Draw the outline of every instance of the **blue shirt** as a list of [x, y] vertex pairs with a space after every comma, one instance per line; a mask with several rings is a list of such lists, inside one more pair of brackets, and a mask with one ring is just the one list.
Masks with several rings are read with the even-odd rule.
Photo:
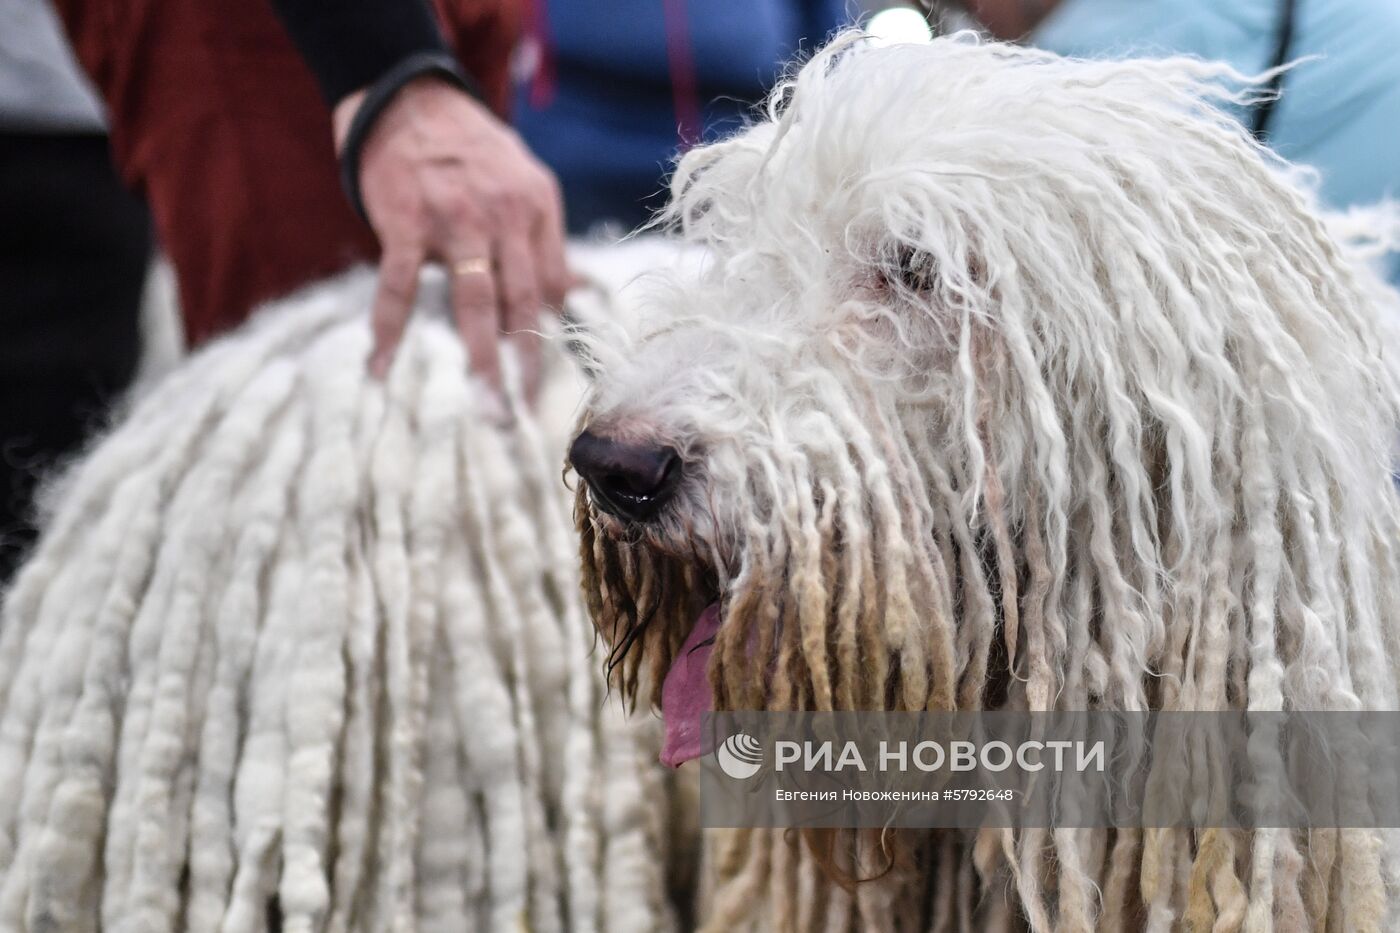
[[[1320, 174], [1321, 196], [1331, 207], [1342, 208], [1400, 197], [1400, 0], [1298, 0], [1290, 59], [1319, 55], [1319, 59], [1302, 63], [1288, 73], [1270, 125], [1269, 142], [1286, 159], [1314, 167]], [[1033, 35], [1035, 45], [1068, 56], [1090, 58], [1181, 53], [1227, 62], [1248, 75], [1268, 68], [1275, 50], [1282, 0], [1063, 0]], [[1391, 256], [1390, 278], [1400, 285], [1400, 256]]]
[[[845, 0], [612, 0], [604, 5], [588, 0], [537, 0], [543, 22], [529, 45], [535, 71], [518, 88], [513, 115], [516, 127], [535, 153], [558, 174], [563, 190], [570, 230], [578, 234], [607, 219], [629, 228], [645, 220], [663, 200], [664, 180], [681, 144], [677, 95], [671, 84], [678, 50], [696, 90], [679, 104], [696, 110], [698, 137], [709, 140], [739, 127], [799, 47], [810, 51], [846, 20]], [[684, 16], [677, 30], [676, 13]]]

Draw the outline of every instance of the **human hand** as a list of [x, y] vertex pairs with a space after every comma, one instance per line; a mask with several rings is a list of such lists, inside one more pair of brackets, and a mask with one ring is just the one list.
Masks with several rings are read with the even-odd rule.
[[[468, 350], [472, 371], [497, 388], [501, 384], [499, 341], [502, 334], [514, 334], [526, 392], [532, 394], [538, 382], [540, 347], [535, 329], [543, 307], [559, 307], [568, 283], [563, 244], [562, 203], [557, 181], [513, 132], [470, 95], [439, 79], [424, 76], [404, 86], [377, 118], [360, 152], [360, 188], [363, 204], [382, 248], [379, 283], [372, 314], [373, 348], [369, 363], [371, 373], [380, 378], [387, 370], [412, 312], [421, 264], [435, 259], [448, 267], [454, 319]], [[334, 110], [335, 143], [339, 152], [364, 93], [360, 92], [343, 99]]]

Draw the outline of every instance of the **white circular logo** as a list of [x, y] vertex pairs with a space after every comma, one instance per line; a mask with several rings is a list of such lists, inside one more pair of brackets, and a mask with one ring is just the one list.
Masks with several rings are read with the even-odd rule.
[[735, 733], [716, 749], [716, 759], [722, 771], [731, 778], [741, 780], [751, 778], [760, 770], [763, 760], [763, 753], [761, 745], [757, 739], [745, 733]]

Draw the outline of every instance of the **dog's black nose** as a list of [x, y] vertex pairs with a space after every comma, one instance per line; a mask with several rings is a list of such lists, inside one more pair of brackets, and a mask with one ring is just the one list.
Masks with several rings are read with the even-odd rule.
[[600, 436], [586, 430], [573, 441], [569, 455], [570, 462], [588, 486], [596, 505], [615, 516], [637, 522], [650, 520], [673, 495], [681, 474], [681, 460], [672, 447], [628, 443]]

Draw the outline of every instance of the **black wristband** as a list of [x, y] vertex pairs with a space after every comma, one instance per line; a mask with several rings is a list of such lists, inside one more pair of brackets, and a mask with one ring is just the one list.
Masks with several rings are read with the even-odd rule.
[[379, 116], [402, 88], [414, 79], [424, 76], [439, 77], [474, 97], [480, 97], [475, 85], [452, 56], [441, 51], [424, 51], [408, 56], [386, 72], [367, 89], [352, 120], [340, 152], [341, 182], [351, 205], [363, 220], [369, 221], [361, 196], [359, 178], [360, 151]]

